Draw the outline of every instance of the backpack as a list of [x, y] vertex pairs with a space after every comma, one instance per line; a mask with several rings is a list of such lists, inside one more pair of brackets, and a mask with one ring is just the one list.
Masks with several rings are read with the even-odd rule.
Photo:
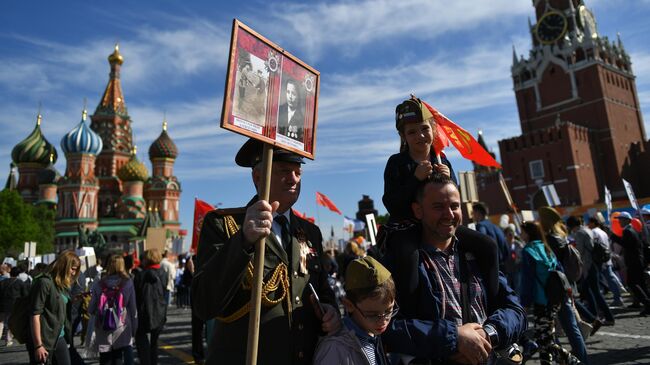
[[553, 270], [549, 272], [546, 284], [544, 288], [547, 299], [548, 304], [552, 306], [556, 306], [562, 304], [567, 297], [571, 297], [572, 293], [572, 289], [571, 285], [569, 281], [564, 273], [558, 270]]
[[535, 262], [535, 277], [539, 285], [539, 290], [535, 290], [535, 296], [536, 302], [540, 303], [546, 301], [548, 305], [553, 306], [561, 304], [571, 293], [571, 287], [564, 273], [557, 269], [557, 262], [554, 258], [547, 255], [542, 244], [538, 244], [531, 246], [527, 246], [523, 249], [527, 251]]
[[556, 254], [562, 265], [566, 278], [571, 282], [575, 282], [581, 279], [583, 263], [580, 253], [576, 248], [567, 241], [566, 237], [556, 234], [551, 234], [547, 235], [547, 241]]
[[27, 343], [31, 336], [30, 321], [30, 316], [32, 311], [32, 307], [29, 294], [18, 298], [15, 301], [10, 314], [8, 322], [9, 329], [15, 340], [22, 344]]
[[101, 289], [101, 293], [98, 304], [97, 316], [98, 320], [97, 324], [100, 324], [104, 331], [114, 331], [125, 324], [125, 316], [123, 287], [126, 280], [121, 280], [116, 286], [109, 287], [104, 280], [100, 280]]
[[162, 269], [145, 269], [137, 274], [135, 281], [136, 289], [136, 299], [138, 315], [138, 330], [149, 332], [156, 330], [162, 329], [166, 322], [167, 310], [167, 303], [164, 296], [164, 292], [166, 285], [167, 275]]
[[50, 278], [41, 274], [33, 278], [32, 288], [30, 288], [30, 294], [16, 298], [11, 311], [8, 321], [8, 325], [14, 339], [23, 344], [27, 343], [31, 337], [30, 318], [33, 308], [31, 300], [31, 291], [37, 280], [41, 280], [43, 277]]
[[607, 242], [603, 242], [598, 234], [594, 233], [593, 241], [592, 258], [593, 262], [597, 265], [601, 265], [610, 260], [612, 256], [611, 251], [608, 246]]

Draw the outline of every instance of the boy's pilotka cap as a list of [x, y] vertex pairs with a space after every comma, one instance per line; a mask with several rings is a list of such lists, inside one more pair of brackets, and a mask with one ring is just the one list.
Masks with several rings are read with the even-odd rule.
[[391, 277], [391, 273], [382, 265], [377, 260], [367, 255], [366, 257], [353, 260], [348, 266], [346, 270], [346, 275], [345, 290], [368, 289], [372, 289], [385, 282]]
[[412, 95], [411, 98], [404, 101], [396, 107], [396, 128], [398, 131], [407, 123], [420, 123], [432, 119], [433, 115], [425, 105], [416, 97]]
[[[235, 158], [236, 164], [243, 167], [253, 167], [262, 160], [263, 148], [263, 142], [255, 139], [249, 139], [239, 150]], [[273, 156], [273, 162], [288, 162], [304, 164], [304, 160], [301, 156], [286, 150], [274, 147]]]

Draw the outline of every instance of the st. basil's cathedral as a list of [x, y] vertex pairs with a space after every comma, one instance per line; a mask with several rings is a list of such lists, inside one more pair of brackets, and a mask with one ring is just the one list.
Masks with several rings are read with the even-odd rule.
[[[12, 160], [18, 171], [17, 190], [27, 203], [44, 204], [56, 209], [55, 232], [55, 245], [57, 251], [78, 246], [81, 235], [86, 231], [99, 233], [109, 249], [129, 251], [133, 243], [145, 238], [148, 226], [159, 226], [167, 229], [168, 237], [178, 236], [180, 229], [179, 215], [180, 183], [172, 170], [179, 150], [167, 132], [167, 122], [163, 121], [162, 132], [149, 148], [149, 156], [152, 166], [151, 177], [145, 164], [137, 158], [131, 127], [132, 120], [128, 114], [120, 81], [120, 70], [124, 60], [117, 45], [113, 53], [109, 55], [110, 77], [102, 97], [88, 125], [86, 109], [82, 111], [81, 121], [61, 139], [60, 145], [66, 159], [66, 168], [63, 176], [54, 168], [58, 155], [56, 148], [46, 139], [41, 130], [42, 117], [39, 112], [35, 128], [29, 136], [15, 146], [12, 151]], [[13, 167], [10, 174], [15, 174]]]

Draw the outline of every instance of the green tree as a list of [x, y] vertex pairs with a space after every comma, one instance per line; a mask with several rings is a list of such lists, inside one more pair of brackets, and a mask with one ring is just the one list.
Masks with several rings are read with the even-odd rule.
[[37, 236], [33, 241], [37, 242], [37, 252], [40, 254], [54, 252], [54, 243], [55, 231], [54, 227], [55, 217], [55, 210], [45, 205], [38, 205], [36, 206], [31, 206], [34, 219], [37, 225], [38, 225]]
[[387, 214], [383, 215], [378, 215], [376, 218], [376, 223], [379, 224], [386, 224], [388, 221], [390, 216], [388, 215], [390, 214]]
[[51, 252], [53, 246], [54, 234], [54, 212], [44, 207], [35, 207], [30, 204], [25, 203], [20, 195], [16, 191], [6, 190], [0, 191], [0, 256], [16, 256], [24, 250], [24, 243], [30, 241], [37, 242], [37, 246], [38, 252]]

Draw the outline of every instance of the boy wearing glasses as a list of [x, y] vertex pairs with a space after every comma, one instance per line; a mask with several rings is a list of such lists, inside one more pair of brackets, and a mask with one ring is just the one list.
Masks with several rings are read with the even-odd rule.
[[342, 321], [344, 325], [337, 333], [321, 339], [316, 350], [314, 358], [314, 364], [350, 364], [385, 365], [389, 364], [383, 349], [380, 336], [387, 328], [391, 319], [398, 312], [398, 307], [395, 301], [395, 285], [388, 270], [372, 257], [367, 256], [353, 261], [347, 266], [345, 288], [346, 294], [342, 301], [346, 309], [347, 315]]

